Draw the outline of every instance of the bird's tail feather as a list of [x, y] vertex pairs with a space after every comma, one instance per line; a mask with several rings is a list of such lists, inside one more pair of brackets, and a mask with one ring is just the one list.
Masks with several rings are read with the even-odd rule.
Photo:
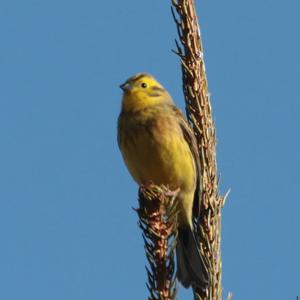
[[207, 288], [209, 280], [208, 272], [201, 255], [196, 242], [195, 237], [191, 228], [187, 226], [178, 229], [178, 236], [176, 249], [177, 263], [177, 277], [184, 287], [188, 288], [192, 284], [203, 290]]

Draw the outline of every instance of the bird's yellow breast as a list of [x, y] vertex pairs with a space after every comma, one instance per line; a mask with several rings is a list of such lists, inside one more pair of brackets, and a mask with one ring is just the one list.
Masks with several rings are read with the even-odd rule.
[[174, 189], [180, 187], [182, 191], [191, 192], [195, 190], [196, 171], [195, 166], [189, 146], [184, 138], [180, 127], [172, 111], [166, 111], [166, 108], [161, 109], [155, 108], [144, 110], [138, 113], [121, 115], [119, 121], [119, 142], [122, 154], [126, 164], [132, 176], [138, 184], [143, 184], [151, 182], [158, 184], [164, 184], [169, 186]]

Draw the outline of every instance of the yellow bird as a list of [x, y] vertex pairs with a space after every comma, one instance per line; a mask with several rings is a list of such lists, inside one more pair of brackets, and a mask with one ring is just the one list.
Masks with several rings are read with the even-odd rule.
[[121, 87], [124, 92], [121, 111], [118, 121], [118, 143], [126, 165], [134, 180], [140, 185], [152, 182], [158, 185], [167, 185], [174, 190], [180, 187], [180, 191], [176, 199], [179, 201], [179, 213], [178, 236], [176, 249], [177, 263], [177, 278], [186, 288], [193, 284], [204, 290], [208, 287], [208, 273], [198, 248], [193, 231], [193, 208], [199, 207], [200, 185], [200, 164], [196, 141], [193, 133], [179, 109], [175, 106], [170, 95], [154, 77], [148, 74], [141, 73], [129, 78]]

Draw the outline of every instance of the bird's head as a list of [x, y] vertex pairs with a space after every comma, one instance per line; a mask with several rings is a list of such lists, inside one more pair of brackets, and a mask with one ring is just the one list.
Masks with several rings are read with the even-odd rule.
[[120, 85], [120, 87], [123, 91], [123, 96], [122, 109], [126, 111], [134, 111], [138, 110], [158, 104], [171, 103], [172, 101], [171, 97], [161, 84], [152, 76], [148, 74], [144, 73], [140, 73], [136, 75], [129, 78], [124, 84]]

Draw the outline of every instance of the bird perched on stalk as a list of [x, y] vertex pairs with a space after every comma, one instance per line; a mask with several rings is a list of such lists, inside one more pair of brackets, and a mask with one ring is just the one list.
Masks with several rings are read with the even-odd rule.
[[118, 143], [126, 165], [134, 180], [140, 185], [152, 182], [158, 185], [167, 185], [171, 190], [180, 189], [176, 199], [179, 208], [178, 223], [178, 238], [176, 247], [177, 265], [177, 279], [187, 288], [192, 284], [204, 290], [208, 287], [208, 272], [201, 255], [193, 231], [193, 219], [196, 207], [200, 207], [200, 167], [198, 150], [194, 134], [180, 111], [174, 104], [170, 95], [165, 89], [152, 75], [141, 73], [129, 78], [121, 87], [123, 91], [123, 96], [121, 112], [118, 121]]

